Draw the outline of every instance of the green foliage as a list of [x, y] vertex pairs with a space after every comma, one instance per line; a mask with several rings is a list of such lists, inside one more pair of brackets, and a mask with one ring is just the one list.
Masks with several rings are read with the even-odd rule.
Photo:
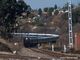
[[18, 16], [22, 14], [22, 12], [26, 11], [27, 10], [27, 6], [24, 2], [23, 0], [19, 0], [18, 2], [15, 0], [0, 0], [0, 29], [1, 27], [0, 31], [3, 36], [4, 36], [8, 33], [10, 33], [14, 31], [14, 26], [16, 23], [16, 16]]
[[[66, 3], [63, 7], [62, 9], [65, 11], [68, 10], [68, 4], [70, 3]], [[71, 8], [74, 8], [74, 6], [75, 5], [71, 4]]]
[[57, 9], [57, 5], [55, 3], [54, 8], [55, 9]]
[[[72, 20], [74, 26], [76, 23], [80, 23], [80, 7], [76, 7], [75, 9], [72, 9]], [[66, 13], [62, 15], [62, 18], [66, 20], [68, 20], [68, 13]]]
[[56, 15], [60, 12], [58, 10], [55, 10], [54, 14]]
[[78, 8], [74, 9], [72, 14], [73, 16], [73, 23], [75, 23], [73, 24], [80, 23], [80, 7], [76, 7]]
[[41, 17], [39, 17], [37, 16], [34, 21], [34, 24], [38, 26], [43, 26], [44, 25], [42, 21]]
[[44, 12], [48, 12], [48, 7], [46, 7], [45, 9], [44, 7]]
[[51, 6], [48, 10], [49, 15], [52, 15], [52, 13], [54, 10], [53, 6], [52, 8]]
[[53, 7], [49, 7], [49, 9], [47, 6], [45, 9], [44, 7], [44, 12], [48, 12], [48, 13], [51, 17], [53, 10], [54, 12], [54, 8]]
[[38, 10], [38, 14], [41, 15], [42, 13], [42, 9], [40, 7]]
[[21, 13], [26, 11], [28, 8], [28, 7], [24, 1], [23, 0], [19, 0], [17, 3], [16, 10], [17, 10], [17, 14], [20, 15], [21, 15]]
[[78, 5], [80, 8], [80, 3]]
[[68, 3], [66, 3], [63, 7], [62, 9], [65, 11], [68, 10]]
[[51, 6], [49, 9], [49, 12], [53, 12], [54, 10], [53, 6], [52, 8]]
[[31, 10], [32, 10], [30, 5], [27, 5], [27, 11], [26, 9], [27, 15], [27, 17], [32, 17], [30, 16], [31, 14], [30, 15]]

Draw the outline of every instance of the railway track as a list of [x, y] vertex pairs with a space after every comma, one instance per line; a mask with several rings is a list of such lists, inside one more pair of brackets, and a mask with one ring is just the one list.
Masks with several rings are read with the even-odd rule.
[[61, 57], [65, 55], [57, 53], [56, 53], [48, 51], [41, 49], [37, 49], [31, 48], [31, 50], [39, 53], [47, 54], [54, 57]]
[[32, 57], [26, 56], [15, 55], [5, 54], [0, 54], [0, 58], [9, 59], [7, 58], [18, 59], [24, 59], [24, 60], [29, 58], [36, 59], [36, 57]]
[[0, 54], [0, 60], [39, 60], [37, 59], [44, 60], [48, 60], [50, 59], [43, 58], [39, 59], [41, 58], [35, 57], [26, 56], [14, 55], [4, 54]]
[[[53, 60], [49, 58], [36, 57], [26, 56], [24, 56], [14, 54], [0, 54], [0, 60]], [[63, 60], [61, 59], [66, 60], [80, 60], [76, 58], [77, 59], [70, 58], [66, 59], [63, 57], [74, 57], [76, 56], [65, 55], [67, 54], [53, 52], [42, 49], [29, 48], [32, 50], [32, 51], [43, 54], [51, 56], [55, 59], [54, 60], [60, 59]], [[61, 56], [62, 58], [63, 59], [60, 58]]]
[[65, 53], [54, 52], [47, 50], [41, 49], [31, 48], [32, 51], [40, 53], [46, 54], [55, 58], [62, 58], [66, 59], [70, 60], [68, 59], [73, 60], [79, 60], [80, 58], [74, 55], [70, 55]]

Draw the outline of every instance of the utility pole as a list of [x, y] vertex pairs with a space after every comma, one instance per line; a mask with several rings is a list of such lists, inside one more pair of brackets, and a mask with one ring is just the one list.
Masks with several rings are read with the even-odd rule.
[[69, 32], [69, 48], [73, 48], [73, 37], [72, 24], [72, 10], [71, 1], [69, 1], [68, 4], [68, 20]]

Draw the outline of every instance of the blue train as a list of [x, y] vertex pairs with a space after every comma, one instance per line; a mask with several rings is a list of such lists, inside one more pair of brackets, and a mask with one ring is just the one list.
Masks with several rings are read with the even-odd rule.
[[34, 33], [30, 33], [25, 35], [27, 36], [24, 38], [24, 45], [25, 47], [29, 47], [36, 46], [39, 42], [39, 44], [42, 43], [43, 43], [56, 42], [56, 41], [59, 37], [59, 35], [53, 34], [46, 34]]
[[37, 33], [11, 33], [15, 35], [15, 36], [19, 36], [19, 35], [23, 37], [24, 38], [23, 41], [25, 47], [31, 47], [35, 46], [39, 43], [43, 43], [56, 42], [56, 41], [59, 37], [59, 35], [55, 34], [49, 34]]

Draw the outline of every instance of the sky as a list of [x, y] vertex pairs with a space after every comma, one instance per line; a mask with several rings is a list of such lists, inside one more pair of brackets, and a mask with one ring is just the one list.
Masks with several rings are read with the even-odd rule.
[[[58, 7], [63, 7], [64, 4], [68, 1], [70, 0], [23, 0], [29, 5], [30, 5], [32, 9], [36, 9], [41, 8], [43, 9], [45, 7], [54, 7], [54, 6], [56, 3]], [[77, 4], [80, 3], [80, 0], [71, 0], [73, 4]]]

